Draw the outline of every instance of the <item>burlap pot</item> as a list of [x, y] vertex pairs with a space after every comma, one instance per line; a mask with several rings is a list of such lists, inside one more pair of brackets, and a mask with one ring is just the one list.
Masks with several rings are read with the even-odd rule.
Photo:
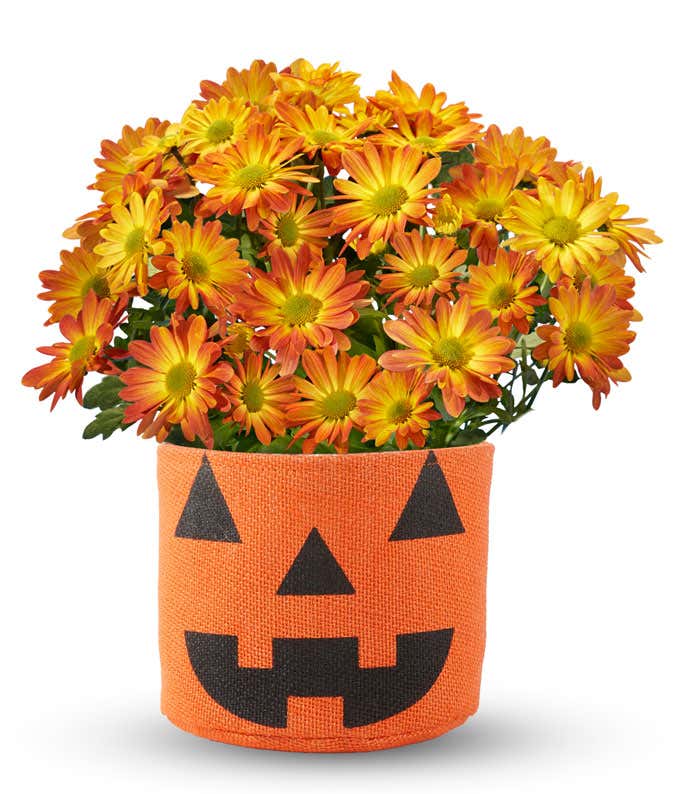
[[477, 709], [484, 647], [488, 509], [493, 447], [488, 444], [450, 449], [341, 455], [278, 455], [213, 452], [162, 444], [157, 455], [160, 502], [160, 649], [162, 673], [162, 711], [176, 726], [209, 739], [252, 747], [297, 751], [362, 751], [391, 747], [435, 737], [464, 722]]

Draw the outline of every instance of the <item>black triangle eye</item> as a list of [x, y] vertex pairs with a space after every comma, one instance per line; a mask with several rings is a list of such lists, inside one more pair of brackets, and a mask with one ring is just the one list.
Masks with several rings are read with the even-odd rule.
[[183, 511], [175, 531], [176, 537], [225, 542], [240, 542], [240, 537], [224, 497], [218, 485], [214, 474], [206, 455], [204, 455], [201, 465], [196, 475]]
[[317, 529], [313, 528], [301, 548], [277, 591], [277, 595], [306, 595], [351, 595], [355, 593], [354, 588]]
[[403, 510], [389, 541], [408, 540], [464, 533], [464, 528], [447, 482], [434, 453], [430, 452], [422, 468], [412, 492]]

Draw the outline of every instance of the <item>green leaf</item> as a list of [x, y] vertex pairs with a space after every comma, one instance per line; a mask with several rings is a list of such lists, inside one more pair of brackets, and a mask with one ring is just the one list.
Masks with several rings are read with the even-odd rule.
[[481, 429], [477, 429], [468, 431], [464, 430], [456, 434], [450, 443], [450, 446], [462, 446], [480, 443], [486, 439], [486, 434]]
[[95, 385], [86, 392], [83, 398], [83, 406], [88, 409], [108, 409], [118, 405], [120, 401], [119, 393], [124, 384], [118, 377], [112, 376], [105, 376], [101, 382]]
[[106, 439], [117, 429], [121, 429], [125, 410], [123, 406], [102, 410], [93, 421], [84, 428], [83, 435], [83, 439], [92, 439], [99, 435]]

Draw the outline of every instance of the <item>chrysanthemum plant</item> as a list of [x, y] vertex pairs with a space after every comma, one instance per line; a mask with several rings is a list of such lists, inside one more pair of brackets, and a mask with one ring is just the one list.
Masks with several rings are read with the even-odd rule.
[[[640, 272], [644, 245], [661, 241], [586, 168], [574, 161], [560, 161], [548, 139], [482, 126], [462, 102], [451, 104], [428, 83], [419, 94], [394, 72], [388, 89], [362, 98], [355, 73], [299, 60], [283, 70], [259, 60], [243, 71], [230, 68], [223, 83], [206, 81], [177, 124], [150, 118], [142, 128], [124, 127], [119, 141], [104, 140], [92, 189], [101, 192], [100, 204], [64, 233], [77, 244], [61, 254], [61, 267], [41, 273], [50, 324], [57, 324], [64, 340], [38, 350], [51, 358], [25, 375], [24, 382], [55, 402], [71, 393], [96, 415], [83, 432], [88, 439], [136, 424], [141, 435], [183, 444], [252, 452], [347, 452], [448, 446], [477, 443], [530, 411], [543, 384], [582, 381], [590, 387], [595, 409], [614, 384], [631, 378], [621, 360], [635, 337], [634, 278], [624, 270], [628, 261]], [[87, 374], [100, 373], [99, 381], [82, 395]]]

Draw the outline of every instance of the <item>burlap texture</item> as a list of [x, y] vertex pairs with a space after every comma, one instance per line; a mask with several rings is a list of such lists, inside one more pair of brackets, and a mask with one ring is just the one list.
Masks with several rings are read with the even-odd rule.
[[[330, 752], [380, 749], [432, 738], [460, 724], [477, 710], [485, 636], [485, 598], [489, 492], [494, 447], [488, 444], [439, 450], [339, 455], [277, 455], [213, 452], [164, 444], [159, 446], [160, 543], [159, 598], [163, 713], [180, 728], [214, 740], [260, 748]], [[325, 553], [328, 548], [327, 568], [340, 580], [325, 590], [311, 568]], [[311, 595], [302, 595], [306, 571], [290, 570], [308, 539], [315, 553], [298, 562], [310, 568]], [[453, 631], [440, 671], [421, 636], [440, 644]], [[200, 650], [208, 644], [223, 649], [229, 639], [238, 654], [231, 667], [220, 654]], [[337, 669], [337, 692], [333, 669], [317, 669], [324, 653]], [[205, 689], [220, 690], [222, 706]], [[386, 709], [397, 712], [385, 718], [370, 718]], [[334, 662], [335, 646], [349, 655]], [[414, 639], [397, 639], [399, 635], [419, 635]], [[309, 642], [324, 637], [336, 642]], [[433, 683], [426, 681], [428, 663]]]

